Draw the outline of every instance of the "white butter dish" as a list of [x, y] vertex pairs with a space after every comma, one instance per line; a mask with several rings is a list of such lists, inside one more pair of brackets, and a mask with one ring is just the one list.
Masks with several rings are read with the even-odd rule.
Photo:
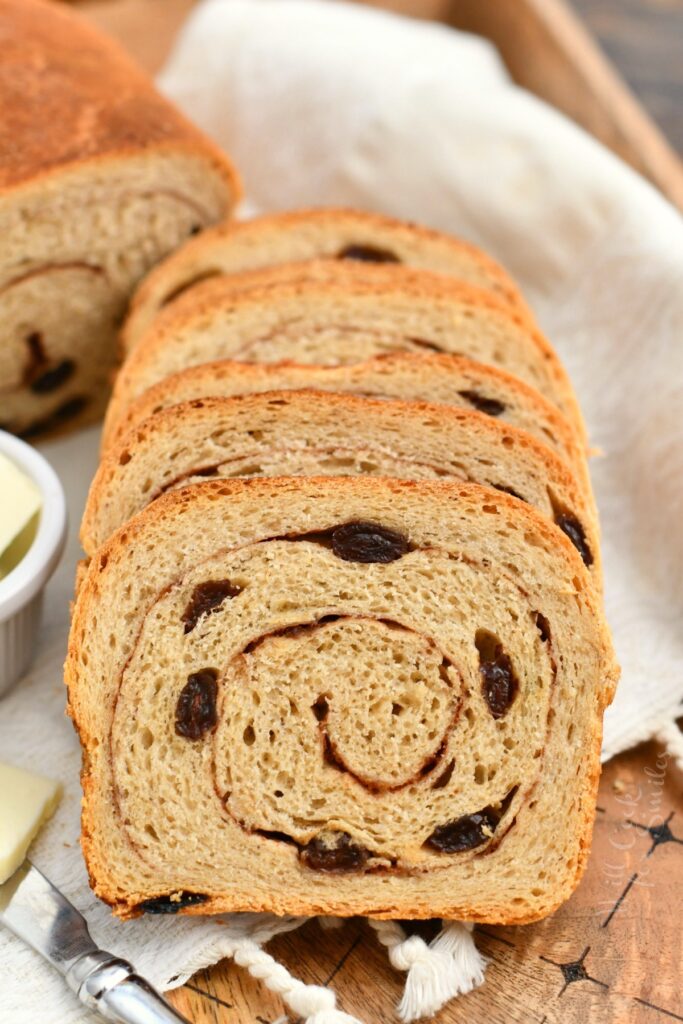
[[[58, 477], [44, 457], [30, 445], [5, 432], [0, 430], [0, 451], [34, 482], [41, 492], [42, 504], [36, 534], [27, 552], [19, 562], [0, 582], [0, 697], [27, 671], [36, 647], [36, 635], [40, 624], [43, 590], [59, 561], [63, 550], [66, 536], [66, 506], [64, 493]], [[10, 496], [2, 494], [0, 501], [8, 501]]]

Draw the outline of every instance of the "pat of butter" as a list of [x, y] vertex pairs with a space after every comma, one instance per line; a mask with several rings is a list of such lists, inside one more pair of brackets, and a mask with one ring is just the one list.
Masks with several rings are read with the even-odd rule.
[[52, 780], [0, 762], [0, 884], [7, 880], [21, 865], [26, 857], [30, 845], [44, 823], [51, 817], [59, 802], [62, 792], [60, 784]]
[[27, 476], [8, 458], [0, 452], [0, 578], [12, 570], [25, 554], [34, 537], [38, 514], [42, 504], [42, 496], [36, 484]]

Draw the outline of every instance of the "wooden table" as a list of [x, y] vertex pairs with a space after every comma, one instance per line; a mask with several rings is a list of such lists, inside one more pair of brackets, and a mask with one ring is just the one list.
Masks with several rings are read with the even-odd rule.
[[663, 131], [669, 142], [679, 153], [683, 153], [683, 0], [573, 0], [573, 4], [650, 115]]
[[[654, 743], [615, 758], [603, 772], [593, 850], [586, 875], [572, 899], [549, 920], [522, 928], [479, 927], [476, 931], [477, 944], [491, 959], [485, 987], [452, 1003], [438, 1015], [438, 1024], [661, 1024], [683, 1020], [681, 965], [683, 961], [683, 776]], [[561, 0], [384, 0], [384, 6], [442, 19], [482, 32], [497, 41], [516, 79], [566, 111], [633, 164], [683, 207], [683, 177], [677, 156]], [[324, 932], [316, 922], [273, 941], [268, 949], [305, 982], [334, 985], [340, 1007], [368, 1024], [393, 1021], [403, 976], [393, 971], [375, 937], [361, 921], [351, 920], [338, 931]], [[660, 115], [680, 142], [683, 132], [680, 44], [683, 33], [683, 0], [576, 0], [611, 52], [626, 54], [624, 73], [650, 98], [675, 97]], [[284, 1015], [283, 1003], [240, 969], [227, 962], [196, 975], [188, 985], [172, 994], [173, 1003], [197, 1024], [269, 1024]], [[122, 40], [148, 69], [156, 71], [193, 0], [90, 0], [80, 5], [90, 17]], [[644, 17], [648, 5], [654, 7], [662, 32]], [[645, 42], [654, 56], [648, 67], [638, 47]]]

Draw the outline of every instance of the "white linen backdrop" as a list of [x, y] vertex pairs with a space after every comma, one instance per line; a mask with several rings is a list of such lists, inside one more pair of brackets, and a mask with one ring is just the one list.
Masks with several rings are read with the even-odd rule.
[[[591, 465], [602, 523], [607, 610], [623, 672], [616, 698], [605, 719], [604, 758], [668, 728], [675, 749], [671, 722], [683, 709], [683, 227], [679, 214], [649, 185], [569, 121], [510, 82], [494, 51], [484, 42], [435, 25], [415, 22], [349, 4], [303, 0], [204, 0], [187, 24], [160, 79], [161, 88], [233, 155], [244, 177], [249, 212], [328, 204], [351, 205], [411, 218], [461, 235], [488, 248], [518, 280], [573, 377], [594, 444], [602, 453]], [[233, 953], [240, 935], [254, 936], [259, 945], [273, 932], [298, 924], [249, 914], [215, 920], [152, 918], [126, 923], [116, 922], [90, 892], [79, 848], [79, 751], [71, 726], [64, 718], [61, 667], [65, 649], [80, 513], [96, 459], [96, 430], [43, 446], [67, 488], [72, 519], [66, 559], [48, 588], [45, 621], [36, 663], [26, 680], [0, 704], [0, 757], [62, 779], [67, 793], [61, 807], [33, 848], [32, 858], [88, 915], [96, 941], [133, 961], [157, 986], [177, 985], [197, 967]], [[90, 1020], [56, 975], [10, 935], [0, 931], [0, 1009], [7, 1024], [74, 1024]], [[306, 1016], [329, 1005], [316, 991], [296, 1011]], [[334, 1020], [320, 1011], [316, 1024]]]

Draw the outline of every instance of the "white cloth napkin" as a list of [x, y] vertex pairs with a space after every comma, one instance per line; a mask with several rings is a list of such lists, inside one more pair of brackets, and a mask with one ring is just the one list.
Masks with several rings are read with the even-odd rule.
[[[565, 118], [510, 83], [495, 53], [479, 39], [351, 5], [305, 0], [205, 0], [190, 19], [160, 80], [164, 91], [233, 155], [245, 178], [249, 208], [260, 211], [319, 204], [348, 204], [416, 219], [479, 242], [507, 266], [520, 283], [573, 377], [594, 442], [605, 454], [593, 460], [592, 471], [602, 519], [607, 608], [623, 670], [621, 686], [605, 721], [605, 758], [657, 732], [683, 710], [683, 286], [683, 225], [678, 214], [645, 182]], [[72, 533], [66, 558], [48, 589], [46, 617], [36, 664], [28, 678], [0, 704], [0, 757], [61, 778], [67, 791], [62, 806], [33, 849], [34, 860], [88, 915], [96, 941], [133, 961], [157, 986], [172, 987], [198, 966], [218, 959], [236, 936], [257, 934], [258, 940], [297, 923], [247, 915], [225, 921], [152, 918], [120, 923], [90, 894], [78, 845], [79, 749], [71, 727], [63, 715], [62, 673], [80, 513], [96, 459], [96, 435], [92, 432], [43, 447], [68, 489]], [[76, 1024], [89, 1019], [56, 976], [14, 938], [0, 932], [0, 1016], [10, 1024]]]

